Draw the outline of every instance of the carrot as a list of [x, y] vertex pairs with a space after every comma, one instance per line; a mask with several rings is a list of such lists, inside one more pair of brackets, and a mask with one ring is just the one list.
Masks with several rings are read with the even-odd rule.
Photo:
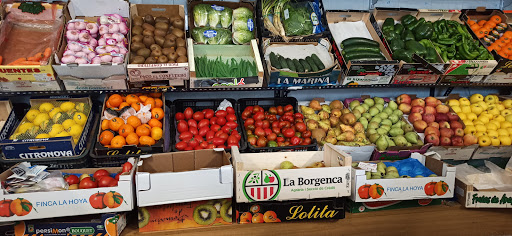
[[14, 65], [41, 65], [40, 62], [36, 61], [38, 62], [32, 61], [21, 61], [19, 62], [18, 62]]
[[52, 51], [50, 47], [49, 47], [45, 49], [43, 55], [44, 53], [44, 58], [48, 58], [52, 55], [51, 54]]
[[27, 61], [35, 61], [39, 62], [43, 57], [44, 56], [43, 53], [36, 53], [34, 56], [27, 58]]
[[20, 62], [28, 60], [25, 58], [19, 58], [14, 61], [6, 65], [15, 65]]

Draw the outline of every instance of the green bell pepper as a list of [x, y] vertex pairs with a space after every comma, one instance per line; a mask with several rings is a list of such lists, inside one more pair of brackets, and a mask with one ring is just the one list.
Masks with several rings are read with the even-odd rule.
[[425, 60], [426, 60], [430, 63], [437, 63], [439, 62], [438, 59], [436, 51], [433, 47], [429, 47], [425, 50], [427, 50], [427, 55], [426, 53]]
[[424, 57], [425, 57], [426, 53], [427, 53], [426, 49], [423, 45], [418, 42], [414, 40], [410, 40], [405, 42], [405, 49], [413, 51], [413, 52], [419, 56]]
[[385, 31], [389, 31], [387, 30], [393, 31], [394, 29], [394, 19], [390, 18], [386, 18], [382, 26], [382, 30]]
[[407, 25], [406, 24], [406, 28], [412, 31], [419, 26], [425, 23], [426, 22], [424, 18], [420, 18], [420, 19], [413, 22]]
[[406, 15], [402, 17], [401, 18], [401, 23], [405, 25], [406, 26], [410, 24], [411, 23], [417, 19], [414, 16], [410, 15]]
[[390, 41], [390, 45], [389, 45], [392, 52], [396, 52], [395, 51], [400, 49], [404, 49], [405, 45], [405, 44], [402, 40], [395, 38], [397, 39], [394, 39]]
[[383, 32], [386, 39], [387, 40], [392, 41], [390, 40], [396, 39], [400, 39], [400, 35], [395, 32], [396, 31], [390, 30], [392, 31], [385, 31]]
[[429, 39], [432, 37], [433, 29], [432, 23], [428, 22], [423, 24], [418, 26], [419, 27], [414, 28], [414, 35], [416, 40]]
[[404, 41], [415, 40], [414, 34], [410, 30], [406, 29], [405, 29], [402, 34], [401, 37], [402, 35], [401, 39]]
[[399, 34], [400, 36], [404, 30], [404, 26], [402, 24], [398, 23], [399, 24], [394, 25], [394, 29], [395, 33]]
[[406, 62], [408, 63], [413, 63], [412, 56], [414, 52], [410, 50], [401, 49], [397, 49], [393, 54], [393, 59], [397, 60], [401, 60]]

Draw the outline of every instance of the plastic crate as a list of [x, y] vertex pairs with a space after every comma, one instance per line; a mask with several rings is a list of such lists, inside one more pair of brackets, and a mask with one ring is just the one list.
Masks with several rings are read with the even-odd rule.
[[[239, 120], [242, 121], [241, 114], [247, 106], [253, 106], [257, 105], [262, 107], [266, 111], [273, 106], [285, 106], [289, 104], [294, 107], [294, 112], [299, 112], [298, 102], [296, 98], [290, 97], [285, 97], [283, 98], [243, 98], [238, 100], [238, 112]], [[308, 145], [303, 145], [280, 147], [254, 147], [247, 143], [246, 151], [251, 152], [264, 152], [287, 151], [313, 151], [317, 150], [317, 143], [315, 139], [312, 139], [312, 143]], [[247, 141], [247, 133], [244, 127], [243, 132], [243, 139]]]
[[[174, 118], [174, 114], [177, 112], [182, 112], [188, 107], [192, 108], [195, 111], [199, 111], [205, 109], [211, 109], [215, 111], [217, 110], [217, 108], [224, 99], [180, 99], [173, 102], [172, 122], [169, 122], [172, 124], [171, 137], [171, 141], [172, 141], [171, 145], [172, 151], [176, 152], [180, 151], [175, 148], [175, 144], [177, 143], [177, 135], [178, 137], [177, 125]], [[241, 121], [237, 115], [237, 123], [238, 125], [237, 130], [242, 137], [240, 141], [240, 145], [239, 150], [245, 150], [247, 146], [242, 134], [242, 130], [243, 130]], [[232, 105], [235, 110], [237, 114], [237, 106], [236, 100], [232, 99], [226, 98]], [[225, 151], [230, 151], [230, 148], [226, 148]]]

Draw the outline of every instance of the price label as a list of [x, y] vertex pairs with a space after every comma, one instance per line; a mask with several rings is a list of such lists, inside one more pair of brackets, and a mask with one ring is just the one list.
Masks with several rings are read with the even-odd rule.
[[376, 172], [377, 172], [377, 164], [373, 163], [371, 163], [359, 162], [358, 167], [365, 170], [365, 171]]

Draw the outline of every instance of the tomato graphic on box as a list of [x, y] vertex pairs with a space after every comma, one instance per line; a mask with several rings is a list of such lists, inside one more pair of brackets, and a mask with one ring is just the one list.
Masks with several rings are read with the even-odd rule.
[[18, 198], [14, 200], [6, 199], [0, 201], [0, 217], [10, 217], [15, 215], [20, 216], [24, 216], [28, 214], [32, 211], [33, 207], [31, 202], [23, 198]]
[[358, 194], [361, 199], [366, 199], [370, 198], [369, 191], [371, 185], [367, 184], [363, 185], [361, 185], [358, 189]]
[[428, 196], [434, 196], [436, 194], [435, 191], [435, 187], [437, 182], [432, 182], [434, 181], [427, 183], [424, 188], [425, 194]]
[[103, 197], [104, 199], [105, 193], [103, 192], [99, 192], [90, 196], [89, 201], [90, 204], [93, 208], [98, 209], [102, 209], [106, 208], [106, 206], [103, 202]]
[[90, 196], [89, 201], [90, 204], [93, 208], [98, 209], [103, 209], [107, 207], [110, 208], [116, 208], [120, 206], [124, 200], [123, 196], [119, 193], [114, 191], [111, 191], [106, 193], [102, 192], [99, 192], [94, 194]]

